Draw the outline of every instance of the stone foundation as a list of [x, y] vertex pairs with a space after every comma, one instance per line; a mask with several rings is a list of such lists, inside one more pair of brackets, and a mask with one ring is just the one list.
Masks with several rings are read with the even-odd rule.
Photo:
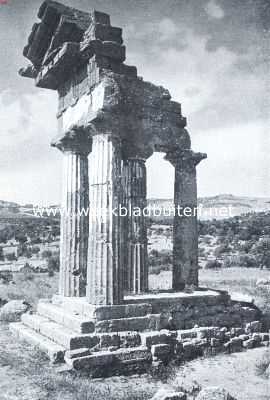
[[164, 293], [126, 296], [123, 304], [112, 306], [96, 306], [88, 303], [85, 298], [75, 298], [56, 296], [51, 300], [41, 300], [37, 307], [37, 312], [23, 314], [21, 322], [11, 324], [10, 328], [18, 337], [38, 346], [41, 350], [45, 351], [53, 363], [62, 362], [75, 369], [87, 369], [92, 376], [105, 376], [119, 373], [147, 371], [152, 364], [166, 363], [174, 359], [182, 361], [191, 359], [202, 354], [214, 354], [219, 351], [231, 352], [253, 347], [269, 341], [269, 335], [261, 333], [260, 312], [252, 305], [232, 302], [227, 293], [207, 290], [203, 290], [192, 293]]

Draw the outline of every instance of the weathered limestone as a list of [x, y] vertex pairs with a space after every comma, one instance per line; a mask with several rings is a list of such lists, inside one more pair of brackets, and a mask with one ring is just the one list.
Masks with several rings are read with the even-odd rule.
[[146, 195], [146, 172], [145, 159], [141, 158], [129, 158], [124, 161], [123, 170], [123, 174], [125, 198], [124, 204], [128, 213], [125, 226], [125, 272], [124, 270], [125, 288], [128, 293], [140, 293], [148, 290], [148, 273], [147, 250], [147, 232], [146, 221], [142, 210], [147, 206]]
[[63, 296], [68, 296], [79, 297], [85, 295], [87, 262], [88, 236], [88, 222], [89, 194], [88, 171], [88, 155], [91, 149], [91, 142], [89, 142], [85, 132], [81, 130], [72, 130], [61, 137], [56, 139], [52, 144], [63, 152], [63, 190], [61, 214], [60, 264], [59, 294]]
[[174, 199], [175, 213], [173, 231], [173, 279], [172, 286], [174, 290], [183, 290], [186, 285], [198, 286], [198, 242], [197, 219], [197, 193], [196, 170], [196, 166], [202, 159], [206, 158], [206, 154], [200, 153], [195, 153], [190, 150], [183, 151], [178, 150], [167, 153], [166, 158], [174, 165], [175, 169]]
[[[92, 209], [90, 216], [89, 248], [87, 274], [87, 298], [91, 304], [103, 305], [120, 304], [123, 298], [123, 220], [118, 214], [118, 206], [122, 203], [123, 195], [121, 176], [121, 144], [118, 138], [109, 133], [94, 135], [90, 167], [90, 202]], [[91, 164], [96, 167], [91, 169]]]
[[40, 350], [45, 352], [49, 358], [52, 363], [56, 363], [63, 362], [64, 359], [65, 349], [64, 347], [56, 343], [50, 339], [42, 335], [37, 332], [31, 327], [31, 328], [20, 322], [16, 322], [14, 323], [10, 323], [9, 328], [14, 335], [19, 339], [27, 342], [34, 346], [38, 346]]
[[[213, 355], [220, 351], [232, 352], [269, 344], [269, 335], [260, 333], [262, 327], [258, 320], [252, 320], [252, 315], [248, 312], [237, 326], [233, 317], [234, 307], [229, 298], [223, 293], [209, 291], [204, 294], [200, 292], [189, 293], [172, 293], [138, 295], [130, 296], [129, 302], [133, 299], [134, 303], [127, 303], [125, 298], [123, 305], [101, 306], [95, 306], [87, 303], [86, 299], [56, 296], [54, 305], [49, 300], [40, 302], [36, 314], [30, 313], [22, 315], [22, 322], [11, 324], [11, 329], [18, 337], [38, 346], [47, 353], [52, 362], [65, 362], [73, 368], [85, 368], [93, 376], [104, 376], [117, 373], [135, 373], [139, 371], [147, 371], [152, 363], [153, 366], [175, 359], [182, 361], [209, 354]], [[203, 317], [203, 322], [207, 321], [207, 315], [208, 309], [222, 306], [219, 312], [222, 321], [222, 314], [228, 317], [227, 326], [217, 325], [194, 327]], [[186, 324], [192, 323], [193, 329], [182, 329], [182, 323], [190, 311], [192, 316], [187, 317]], [[148, 302], [143, 305], [137, 300], [140, 296], [148, 298]], [[246, 326], [248, 334], [244, 335], [245, 323], [253, 321]], [[211, 321], [214, 325], [218, 319], [216, 314]], [[164, 328], [171, 318], [172, 324], [165, 329]], [[259, 318], [258, 309], [253, 305], [254, 310]], [[244, 313], [249, 308], [242, 305]], [[134, 317], [128, 317], [128, 312], [133, 313]], [[161, 311], [158, 315], [152, 313], [157, 310]]]

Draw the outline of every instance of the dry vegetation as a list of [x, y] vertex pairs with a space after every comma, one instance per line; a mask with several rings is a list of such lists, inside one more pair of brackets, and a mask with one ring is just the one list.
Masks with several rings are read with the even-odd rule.
[[[221, 384], [240, 400], [267, 400], [268, 396], [265, 375], [269, 360], [269, 353], [265, 354], [265, 350], [261, 348], [229, 356], [221, 355], [211, 359], [197, 359], [183, 366], [171, 366], [164, 369], [158, 374], [90, 380], [87, 376], [80, 375], [68, 372], [62, 373], [56, 373], [56, 367], [50, 365], [42, 353], [24, 343], [20, 343], [10, 335], [6, 323], [1, 323], [0, 328], [0, 343], [1, 347], [0, 358], [0, 393], [4, 394], [3, 400], [95, 400], [99, 399], [108, 400], [149, 400], [157, 390], [165, 385], [175, 390], [183, 386], [191, 390], [200, 385], [210, 385]], [[245, 268], [225, 268], [210, 270], [200, 269], [200, 284], [205, 287], [228, 290], [232, 295], [249, 300], [254, 299], [255, 304], [270, 315], [270, 291], [268, 286], [256, 286], [257, 279], [269, 279], [270, 270], [254, 268]], [[24, 299], [34, 307], [39, 298], [50, 297], [57, 292], [58, 274], [51, 276], [47, 274], [41, 274], [25, 272], [14, 274], [12, 283], [0, 283], [0, 299]], [[162, 254], [162, 262], [157, 263], [155, 252], [152, 252], [154, 273], [150, 275], [150, 288], [155, 289], [165, 289], [171, 287], [171, 266], [170, 245]], [[248, 381], [247, 389], [238, 394], [241, 384]], [[155, 249], [155, 237], [152, 237], [153, 247]]]

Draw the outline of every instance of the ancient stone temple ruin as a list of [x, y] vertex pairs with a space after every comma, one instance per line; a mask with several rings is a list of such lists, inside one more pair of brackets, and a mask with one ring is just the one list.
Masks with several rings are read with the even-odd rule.
[[[168, 90], [145, 81], [137, 75], [137, 68], [125, 64], [125, 49], [122, 38], [122, 29], [111, 25], [109, 15], [95, 11], [83, 12], [52, 1], [44, 1], [38, 12], [39, 23], [35, 23], [23, 53], [32, 63], [19, 71], [22, 76], [34, 79], [36, 86], [57, 91], [59, 98], [57, 115], [59, 132], [51, 144], [62, 152], [63, 164], [63, 189], [61, 226], [59, 292], [51, 299], [39, 301], [36, 314], [24, 314], [20, 323], [12, 324], [11, 328], [18, 336], [37, 344], [48, 353], [53, 361], [65, 361], [75, 368], [86, 367], [100, 372], [134, 368], [147, 365], [160, 354], [174, 356], [179, 350], [180, 330], [201, 326], [228, 326], [242, 324], [241, 316], [234, 310], [229, 297], [225, 292], [198, 289], [198, 256], [196, 167], [207, 155], [192, 151], [190, 137], [186, 129], [186, 118], [182, 116], [180, 104], [172, 100]], [[146, 160], [155, 152], [163, 152], [175, 170], [174, 199], [175, 207], [188, 208], [192, 211], [187, 216], [175, 215], [173, 230], [173, 265], [172, 290], [160, 293], [148, 291], [147, 228], [145, 213], [120, 215], [119, 208], [143, 210], [146, 206]], [[253, 320], [256, 310], [250, 309], [249, 319]]]

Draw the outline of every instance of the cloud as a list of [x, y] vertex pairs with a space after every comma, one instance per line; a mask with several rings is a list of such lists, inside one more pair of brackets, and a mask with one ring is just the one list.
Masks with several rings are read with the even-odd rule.
[[129, 49], [128, 52], [134, 48], [138, 48], [143, 49], [149, 53], [155, 53], [157, 49], [158, 51], [162, 51], [172, 45], [179, 50], [184, 50], [188, 45], [186, 35], [186, 31], [182, 25], [176, 23], [170, 18], [166, 17], [161, 19], [161, 20], [149, 22], [144, 23], [143, 26], [138, 29], [137, 25], [133, 24], [127, 25], [124, 30], [124, 35], [125, 43], [131, 42], [131, 49], [128, 45]]
[[60, 180], [61, 168], [60, 162], [62, 157], [60, 153], [53, 150], [50, 146], [50, 141], [57, 131], [55, 113], [57, 103], [55, 93], [39, 90], [34, 94], [27, 93], [20, 95], [12, 90], [8, 90], [0, 92], [0, 167], [1, 171], [0, 180], [0, 199], [12, 200], [20, 202], [30, 202], [45, 203], [50, 202], [50, 199], [58, 200], [60, 193], [59, 184]]
[[220, 84], [222, 78], [233, 64], [237, 58], [233, 53], [223, 48], [218, 49], [216, 53], [208, 53], [205, 48], [207, 39], [194, 34], [191, 29], [185, 29], [185, 36], [189, 46], [184, 49], [180, 50], [174, 47], [174, 41], [162, 52], [157, 45], [153, 47], [152, 51], [154, 51], [153, 57], [150, 58], [146, 52], [135, 52], [129, 55], [129, 62], [134, 63], [137, 58], [138, 64], [138, 72], [144, 76], [145, 80], [149, 80], [159, 85], [161, 84], [168, 88], [175, 100], [181, 102], [184, 114], [190, 116], [202, 109], [208, 104], [217, 100], [214, 94], [217, 90]]
[[240, 195], [270, 196], [269, 185], [265, 184], [268, 180], [270, 165], [269, 149], [270, 147], [270, 139], [267, 128], [263, 120], [250, 123], [236, 124], [227, 128], [213, 129], [209, 129], [206, 135], [202, 133], [193, 137], [193, 146], [194, 150], [205, 151], [209, 157], [198, 166], [198, 182], [199, 192], [208, 195], [219, 193], [232, 193]]
[[217, 5], [217, 1], [213, 0], [210, 0], [207, 4], [205, 8], [207, 14], [213, 18], [219, 19], [223, 18], [225, 14], [222, 8], [218, 3]]
[[[13, 162], [16, 167], [16, 162], [21, 160], [25, 156], [25, 162], [29, 162], [37, 159], [38, 160], [46, 154], [46, 148], [49, 147], [50, 139], [55, 136], [57, 131], [55, 113], [57, 103], [55, 94], [43, 91], [38, 91], [34, 94], [25, 93], [19, 96], [17, 92], [12, 90], [0, 91], [0, 147], [3, 152], [1, 159], [1, 163], [4, 167], [5, 162]], [[26, 154], [21, 151], [26, 149]]]

